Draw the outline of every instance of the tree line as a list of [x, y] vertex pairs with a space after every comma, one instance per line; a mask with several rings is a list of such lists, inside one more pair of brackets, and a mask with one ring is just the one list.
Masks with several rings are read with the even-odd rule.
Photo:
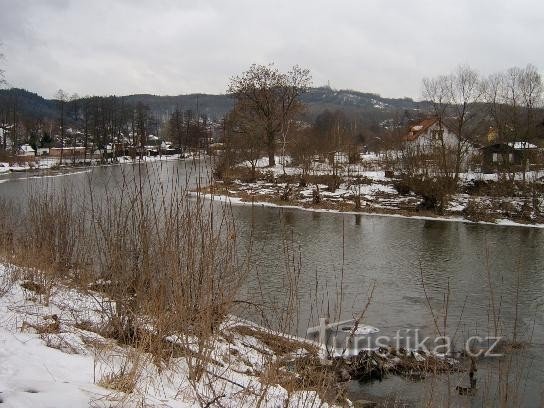
[[133, 152], [141, 154], [145, 146], [156, 144], [158, 139], [149, 140], [151, 135], [172, 142], [175, 148], [179, 150], [198, 146], [202, 139], [208, 135], [210, 122], [205, 115], [198, 115], [191, 109], [181, 110], [178, 106], [166, 121], [152, 112], [149, 106], [141, 102], [127, 102], [126, 97], [112, 96], [89, 96], [81, 97], [76, 93], [70, 94], [61, 89], [54, 96], [51, 115], [37, 115], [29, 114], [22, 109], [22, 100], [23, 96], [19, 90], [13, 89], [0, 95], [0, 124], [4, 130], [0, 144], [0, 149], [5, 151], [12, 150], [24, 143], [28, 143], [35, 149], [39, 147], [56, 147], [62, 150], [77, 147], [85, 147], [85, 160], [93, 151], [103, 150], [108, 146], [123, 146], [133, 148]]

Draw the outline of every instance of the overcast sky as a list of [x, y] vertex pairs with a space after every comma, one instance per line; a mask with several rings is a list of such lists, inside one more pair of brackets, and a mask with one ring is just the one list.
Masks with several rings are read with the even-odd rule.
[[314, 86], [330, 83], [333, 88], [347, 88], [378, 93], [390, 97], [421, 97], [421, 78], [449, 72], [458, 64], [468, 64], [483, 74], [531, 63], [544, 70], [544, 0], [458, 0], [454, 1], [394, 0], [191, 0], [0, 0], [0, 39], [5, 57], [0, 64], [10, 85], [34, 91], [51, 98], [59, 88], [82, 95], [149, 93], [174, 95], [193, 92], [224, 93], [229, 77], [247, 69], [251, 63], [274, 63], [282, 69], [298, 64], [311, 70]]

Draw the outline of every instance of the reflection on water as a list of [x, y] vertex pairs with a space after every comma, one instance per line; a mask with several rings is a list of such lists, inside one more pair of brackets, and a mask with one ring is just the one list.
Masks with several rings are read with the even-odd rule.
[[[544, 330], [544, 230], [530, 228], [497, 226], [361, 215], [347, 215], [262, 207], [233, 206], [241, 248], [247, 247], [250, 235], [252, 242], [252, 273], [243, 294], [281, 307], [286, 297], [285, 283], [290, 273], [297, 276], [300, 312], [295, 331], [303, 335], [308, 325], [315, 325], [319, 316], [329, 313], [343, 319], [349, 318], [364, 307], [369, 287], [375, 282], [376, 288], [371, 304], [365, 316], [365, 323], [378, 327], [384, 335], [393, 335], [398, 329], [417, 328], [432, 335], [434, 325], [429, 306], [441, 317], [445, 293], [449, 292], [449, 331], [458, 329], [459, 337], [490, 332], [493, 327], [490, 297], [492, 292], [505, 331], [509, 332], [516, 318], [516, 283], [519, 278], [518, 317], [518, 333], [531, 333], [537, 346], [528, 349], [526, 358], [532, 362], [527, 380], [527, 401], [539, 401], [544, 381], [544, 360], [540, 352]], [[209, 168], [184, 162], [167, 162], [149, 166], [114, 166], [95, 169], [90, 173], [47, 179], [47, 186], [56, 188], [70, 184], [82, 189], [90, 183], [95, 191], [105, 184], [110, 188], [126, 183], [142, 174], [149, 186], [160, 186], [165, 192], [189, 184], [205, 183], [209, 176]], [[45, 181], [29, 178], [17, 181], [3, 175], [4, 182], [0, 184], [0, 196], [24, 200], [26, 191]], [[391, 385], [387, 383], [358, 387], [356, 390], [383, 395], [395, 388], [416, 399], [419, 387], [394, 380]], [[273, 321], [279, 309], [270, 308], [266, 320]], [[428, 300], [423, 290], [422, 278], [428, 293]], [[264, 317], [255, 313], [250, 316], [259, 319]]]

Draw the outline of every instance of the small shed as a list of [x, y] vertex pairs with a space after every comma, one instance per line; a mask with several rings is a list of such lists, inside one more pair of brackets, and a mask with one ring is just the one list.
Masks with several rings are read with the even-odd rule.
[[17, 156], [21, 156], [25, 157], [34, 156], [36, 155], [36, 151], [28, 144], [22, 144], [17, 150]]
[[49, 150], [51, 150], [47, 147], [38, 147], [36, 151], [36, 155], [39, 156], [48, 156], [49, 154]]
[[521, 151], [508, 144], [502, 143], [496, 143], [484, 147], [480, 149], [482, 156], [482, 164], [485, 171], [493, 170], [501, 167], [513, 165], [521, 165], [522, 163], [523, 155]]

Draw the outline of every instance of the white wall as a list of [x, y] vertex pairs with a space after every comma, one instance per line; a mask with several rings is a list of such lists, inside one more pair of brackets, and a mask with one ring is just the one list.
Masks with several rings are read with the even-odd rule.
[[[440, 147], [442, 146], [440, 138], [435, 138], [433, 134], [439, 131], [439, 124], [435, 123], [427, 129], [425, 133], [422, 134], [413, 142], [418, 144], [420, 148], [425, 150], [429, 150], [435, 147]], [[443, 139], [444, 143], [447, 148], [457, 148], [458, 139], [456, 135], [443, 126], [442, 128], [443, 132]]]

